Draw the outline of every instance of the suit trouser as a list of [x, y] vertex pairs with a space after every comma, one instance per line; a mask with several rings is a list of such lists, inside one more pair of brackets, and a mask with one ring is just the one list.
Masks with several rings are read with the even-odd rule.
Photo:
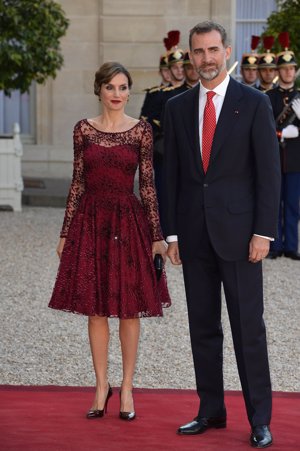
[[198, 256], [190, 259], [183, 259], [183, 269], [187, 300], [191, 341], [196, 377], [197, 391], [201, 401], [198, 416], [207, 417], [224, 416], [226, 412], [224, 401], [223, 372], [223, 335], [221, 321], [221, 282], [223, 284], [239, 374], [249, 421], [252, 426], [270, 423], [271, 418], [272, 398], [263, 310], [262, 264], [258, 263], [254, 264], [247, 261], [232, 262], [223, 260], [215, 253], [209, 241], [206, 229], [203, 238], [203, 247], [199, 252]]
[[278, 237], [275, 241], [271, 243], [271, 251], [282, 251], [289, 252], [287, 251], [298, 252], [298, 234], [299, 212], [300, 186], [300, 172], [296, 173], [287, 173], [282, 175], [281, 201], [278, 226]]

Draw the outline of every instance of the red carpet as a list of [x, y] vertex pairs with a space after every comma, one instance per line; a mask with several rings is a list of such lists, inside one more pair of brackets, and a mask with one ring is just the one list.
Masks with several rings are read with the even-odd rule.
[[[206, 451], [251, 450], [248, 443], [249, 433], [249, 426], [246, 418], [243, 400], [240, 392], [226, 392], [226, 400], [228, 419], [227, 429], [207, 431], [204, 435], [189, 437], [178, 436], [175, 432], [178, 426], [191, 420], [197, 411], [197, 398], [193, 390], [161, 390], [135, 389], [135, 404], [137, 412], [137, 419], [131, 423], [122, 422], [118, 417], [119, 402], [117, 388], [109, 403], [108, 413], [104, 418], [95, 420], [85, 420], [85, 412], [91, 405], [94, 390], [90, 388], [70, 387], [38, 387], [0, 386], [0, 451], [88, 451], [92, 450], [111, 451], [119, 450], [126, 451], [191, 451], [202, 450]], [[300, 435], [299, 429], [300, 417], [300, 393], [274, 393], [274, 402], [272, 428], [274, 443], [272, 450], [286, 451], [300, 449]]]

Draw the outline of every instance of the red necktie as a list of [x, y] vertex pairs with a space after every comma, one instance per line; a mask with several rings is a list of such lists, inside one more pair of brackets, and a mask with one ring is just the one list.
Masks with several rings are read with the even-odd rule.
[[213, 101], [213, 97], [216, 93], [212, 91], [207, 91], [207, 99], [204, 110], [203, 122], [202, 137], [202, 158], [204, 173], [206, 173], [208, 168], [211, 150], [214, 134], [216, 126], [216, 114], [215, 107]]

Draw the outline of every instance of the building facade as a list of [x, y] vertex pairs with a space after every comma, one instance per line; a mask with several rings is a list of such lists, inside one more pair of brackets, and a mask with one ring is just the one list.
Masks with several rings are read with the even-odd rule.
[[[252, 34], [256, 34], [261, 31], [267, 17], [274, 8], [274, 0], [196, 0], [97, 0], [60, 0], [59, 2], [70, 20], [70, 25], [66, 35], [61, 42], [62, 51], [64, 56], [64, 65], [54, 80], [49, 79], [46, 84], [33, 86], [31, 93], [20, 96], [16, 92], [6, 105], [4, 113], [2, 97], [2, 114], [6, 119], [8, 128], [18, 113], [23, 133], [24, 153], [22, 164], [23, 177], [71, 178], [73, 153], [72, 144], [72, 132], [74, 124], [81, 118], [93, 117], [99, 114], [101, 106], [93, 91], [94, 73], [104, 61], [118, 61], [125, 65], [131, 73], [134, 81], [127, 113], [135, 117], [139, 115], [144, 96], [143, 90], [159, 81], [158, 70], [159, 57], [164, 52], [163, 39], [169, 30], [178, 29], [181, 33], [180, 48], [188, 49], [188, 32], [196, 23], [208, 19], [218, 21], [227, 29], [233, 48], [233, 55], [229, 67], [238, 58], [241, 52], [250, 50], [247, 46]], [[238, 34], [238, 46], [234, 45]]]

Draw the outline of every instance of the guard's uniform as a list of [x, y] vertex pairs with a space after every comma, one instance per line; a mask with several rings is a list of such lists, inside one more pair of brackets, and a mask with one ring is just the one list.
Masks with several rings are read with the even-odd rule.
[[253, 86], [257, 89], [262, 92], [265, 93], [271, 89], [273, 89], [277, 86], [276, 85], [275, 83], [272, 83], [272, 87], [268, 89], [267, 89], [260, 84], [259, 86]]
[[[161, 124], [161, 120], [163, 107], [171, 91], [179, 89], [170, 85], [168, 86], [156, 86], [148, 90], [141, 111], [140, 118], [145, 120], [151, 124], [153, 131], [153, 161], [155, 180], [155, 184], [161, 220], [162, 231], [164, 228], [162, 217], [163, 219], [162, 210], [162, 190], [163, 180], [162, 176], [163, 156], [163, 144]], [[177, 48], [179, 36], [179, 32], [172, 31], [168, 33], [168, 37], [172, 36], [175, 32], [175, 40], [171, 40], [172, 45], [174, 48], [168, 51], [163, 63], [169, 67], [173, 64], [179, 63], [183, 63], [184, 53], [181, 49]]]
[[[300, 189], [300, 135], [299, 137], [286, 139], [280, 144], [281, 154], [282, 177], [281, 210], [280, 209], [278, 229], [279, 234], [278, 239], [271, 243], [270, 254], [275, 253], [279, 255], [288, 253], [293, 256], [290, 258], [298, 259], [298, 231], [299, 211]], [[286, 90], [279, 86], [266, 92], [270, 99], [272, 105], [275, 121], [288, 103], [300, 92], [294, 87], [290, 89]], [[279, 122], [276, 126], [279, 136], [282, 129], [290, 123], [300, 128], [300, 121], [293, 113], [291, 107], [287, 112], [286, 119]], [[293, 117], [292, 121], [286, 121], [289, 117]]]
[[159, 122], [161, 113], [162, 91], [165, 87], [163, 84], [159, 86], [155, 86], [146, 90], [146, 94], [140, 115], [140, 118], [150, 123], [155, 130], [156, 123]]

